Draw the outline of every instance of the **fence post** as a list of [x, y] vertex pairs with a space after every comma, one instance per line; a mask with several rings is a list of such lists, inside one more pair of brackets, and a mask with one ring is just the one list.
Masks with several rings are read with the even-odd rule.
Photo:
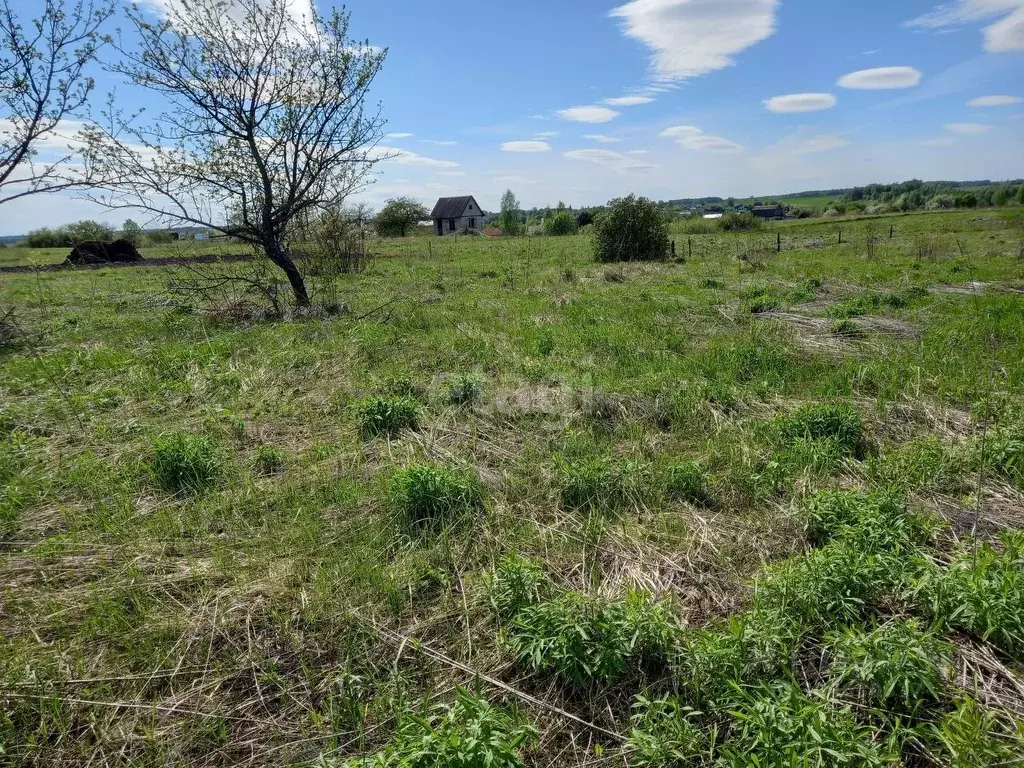
[[781, 233], [777, 233], [777, 252], [781, 252]]
[[894, 233], [894, 225], [891, 224], [890, 228], [889, 239], [893, 239]]
[[838, 244], [842, 245], [843, 240], [842, 239], [842, 230], [840, 226], [838, 236]]
[[688, 237], [688, 259], [692, 261], [692, 238]]

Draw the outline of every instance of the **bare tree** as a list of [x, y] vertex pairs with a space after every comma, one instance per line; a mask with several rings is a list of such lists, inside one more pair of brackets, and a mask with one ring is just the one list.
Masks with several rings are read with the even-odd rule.
[[155, 92], [170, 101], [170, 107], [152, 126], [138, 126], [135, 119], [109, 106], [104, 122], [86, 132], [88, 165], [103, 182], [103, 192], [90, 191], [89, 197], [110, 208], [143, 209], [165, 223], [201, 225], [254, 246], [286, 274], [298, 305], [310, 303], [304, 280], [289, 250], [289, 229], [308, 213], [338, 207], [351, 193], [366, 184], [373, 165], [384, 157], [377, 149], [384, 125], [379, 108], [366, 110], [367, 95], [387, 53], [349, 38], [350, 13], [334, 11], [330, 16], [295, 17], [289, 0], [174, 0], [162, 21], [154, 22], [137, 6], [126, 12], [137, 33], [138, 46], [128, 49], [119, 40], [114, 43], [122, 59], [111, 67], [139, 87]]
[[104, 42], [99, 29], [113, 12], [112, 0], [36, 0], [43, 10], [37, 18], [22, 22], [16, 17], [9, 0], [0, 0], [0, 204], [34, 194], [71, 188], [84, 182], [84, 176], [69, 172], [68, 166], [73, 154], [62, 147], [55, 156], [39, 159], [40, 146], [48, 139], [56, 137], [62, 121], [79, 116], [94, 86], [94, 80], [85, 74], [86, 68], [95, 58], [98, 47]]

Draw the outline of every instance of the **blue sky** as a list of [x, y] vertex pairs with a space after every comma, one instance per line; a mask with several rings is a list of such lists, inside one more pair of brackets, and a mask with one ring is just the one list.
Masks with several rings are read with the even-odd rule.
[[[348, 0], [354, 36], [390, 50], [374, 92], [388, 120], [386, 146], [399, 151], [361, 198], [374, 205], [394, 195], [411, 195], [430, 205], [441, 194], [474, 194], [485, 208], [496, 209], [502, 190], [512, 188], [525, 206], [597, 204], [632, 191], [660, 199], [710, 195], [757, 195], [907, 179], [998, 179], [1024, 176], [1024, 0], [953, 0], [941, 6], [930, 0], [617, 0], [574, 0], [459, 3], [440, 6], [408, 0]], [[45, 196], [0, 210], [0, 235], [89, 216], [121, 221], [84, 202]], [[118, 100], [129, 109], [137, 96], [121, 87]], [[97, 72], [101, 94], [118, 84]], [[14, 0], [15, 8], [30, 9], [35, 0]], [[171, 0], [147, 0], [155, 12]], [[293, 0], [297, 13], [312, 0]]]

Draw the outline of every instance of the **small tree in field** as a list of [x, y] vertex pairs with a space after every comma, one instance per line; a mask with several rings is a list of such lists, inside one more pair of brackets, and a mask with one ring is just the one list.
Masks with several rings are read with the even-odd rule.
[[142, 227], [132, 219], [127, 219], [123, 224], [120, 236], [122, 239], [126, 240], [136, 246], [141, 242], [143, 235]]
[[377, 234], [383, 237], [405, 237], [410, 229], [416, 226], [418, 222], [426, 219], [429, 215], [428, 211], [421, 204], [409, 197], [400, 197], [386, 201], [384, 206], [374, 219], [374, 226]]
[[328, 16], [295, 17], [292, 0], [177, 0], [167, 6], [164, 20], [154, 22], [139, 5], [126, 11], [138, 46], [115, 45], [121, 57], [110, 68], [170, 103], [170, 109], [153, 124], [144, 128], [111, 107], [104, 125], [86, 131], [86, 160], [102, 180], [104, 192], [89, 197], [112, 209], [143, 209], [162, 222], [200, 226], [250, 244], [286, 274], [297, 304], [310, 304], [305, 282], [289, 251], [290, 233], [311, 214], [340, 206], [349, 194], [363, 186], [373, 165], [384, 157], [376, 148], [384, 124], [378, 108], [366, 111], [367, 95], [387, 53], [349, 38], [350, 14], [336, 11]]
[[520, 234], [522, 228], [519, 219], [519, 202], [513, 191], [509, 189], [502, 195], [500, 214], [495, 222], [505, 235], [512, 236], [516, 236]]
[[631, 196], [614, 200], [609, 205], [609, 209], [597, 217], [594, 224], [596, 260], [603, 262], [662, 260], [667, 257], [670, 243], [667, 222], [655, 203], [646, 198]]
[[576, 216], [568, 210], [559, 210], [545, 220], [545, 229], [547, 233], [552, 236], [561, 236], [578, 234], [579, 226]]
[[8, 0], [0, 0], [0, 204], [29, 195], [72, 188], [86, 183], [86, 176], [69, 172], [68, 163], [72, 156], [64, 147], [49, 157], [39, 157], [44, 142], [58, 140], [62, 122], [77, 115], [86, 105], [94, 85], [92, 78], [85, 74], [86, 67], [94, 60], [97, 49], [104, 41], [98, 30], [113, 12], [113, 0], [34, 0], [26, 5], [41, 10], [32, 20], [18, 20]]

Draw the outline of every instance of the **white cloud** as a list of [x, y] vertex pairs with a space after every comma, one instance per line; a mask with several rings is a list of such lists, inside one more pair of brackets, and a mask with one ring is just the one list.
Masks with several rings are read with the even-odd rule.
[[660, 137], [669, 138], [674, 140], [686, 149], [697, 151], [704, 151], [724, 153], [737, 153], [743, 151], [742, 146], [728, 139], [707, 134], [697, 127], [691, 126], [674, 126], [662, 131]]
[[603, 166], [622, 172], [636, 170], [645, 170], [653, 168], [654, 166], [633, 160], [624, 154], [604, 149], [580, 149], [566, 152], [563, 156], [569, 159], [587, 162]]
[[643, 155], [648, 154], [648, 150], [644, 149], [638, 149], [634, 150], [629, 150], [626, 154], [633, 155]]
[[582, 138], [599, 143], [618, 143], [621, 139], [600, 134], [585, 134]]
[[1007, 95], [992, 95], [977, 98], [968, 102], [968, 106], [975, 107], [984, 107], [1007, 106], [1024, 103], [1024, 98]]
[[906, 26], [943, 31], [947, 28], [959, 26], [967, 23], [999, 19], [983, 29], [984, 50], [993, 53], [1024, 50], [1024, 0], [956, 0], [952, 2], [940, 5], [930, 12], [906, 22]]
[[532, 141], [512, 141], [503, 143], [501, 146], [502, 151], [520, 153], [539, 153], [551, 151], [550, 145], [546, 142], [542, 141], [530, 140]]
[[946, 130], [952, 133], [964, 135], [975, 135], [983, 133], [989, 130], [989, 126], [976, 123], [952, 123], [945, 125]]
[[782, 114], [812, 112], [833, 108], [837, 102], [836, 97], [828, 93], [800, 93], [776, 96], [766, 99], [763, 103], [769, 111]]
[[535, 138], [542, 139], [552, 138], [556, 137], [560, 135], [560, 131], [545, 131], [543, 132], [539, 132], [535, 134]]
[[802, 155], [833, 150], [849, 146], [852, 142], [837, 135], [824, 135], [813, 137], [804, 142], [803, 146], [795, 150], [794, 154]]
[[839, 79], [838, 85], [845, 88], [866, 90], [899, 89], [914, 87], [920, 83], [922, 76], [921, 72], [911, 67], [903, 66], [896, 66], [862, 70], [847, 74]]
[[453, 140], [436, 140], [422, 139], [421, 142], [431, 144], [437, 146], [454, 146], [458, 144], [458, 142]]
[[621, 113], [606, 107], [593, 105], [591, 106], [581, 106], [565, 109], [558, 112], [558, 115], [563, 119], [576, 122], [593, 123], [603, 123], [608, 122], [618, 117]]
[[927, 140], [922, 143], [926, 147], [947, 147], [955, 145], [955, 140], [951, 137], [941, 137], [938, 138]]
[[387, 146], [377, 146], [367, 153], [371, 159], [382, 159], [386, 162], [398, 165], [419, 166], [442, 168], [454, 168], [460, 165], [456, 162], [436, 159], [423, 156], [411, 151]]
[[466, 172], [460, 171], [442, 171], [438, 173], [439, 176], [452, 177], [463, 177], [467, 175]]
[[652, 65], [658, 78], [664, 80], [679, 80], [698, 76], [732, 65], [736, 54], [772, 35], [776, 29], [775, 14], [779, 0], [632, 0], [612, 10], [610, 16], [621, 20], [625, 34], [642, 42], [653, 50]]
[[651, 103], [655, 101], [654, 97], [637, 95], [632, 96], [618, 97], [605, 99], [603, 103], [610, 106], [626, 107], [633, 106], [643, 105]]
[[385, 138], [389, 140], [397, 140], [401, 139], [410, 138], [416, 134], [404, 132], [398, 132], [396, 133], [391, 133], [387, 134]]

